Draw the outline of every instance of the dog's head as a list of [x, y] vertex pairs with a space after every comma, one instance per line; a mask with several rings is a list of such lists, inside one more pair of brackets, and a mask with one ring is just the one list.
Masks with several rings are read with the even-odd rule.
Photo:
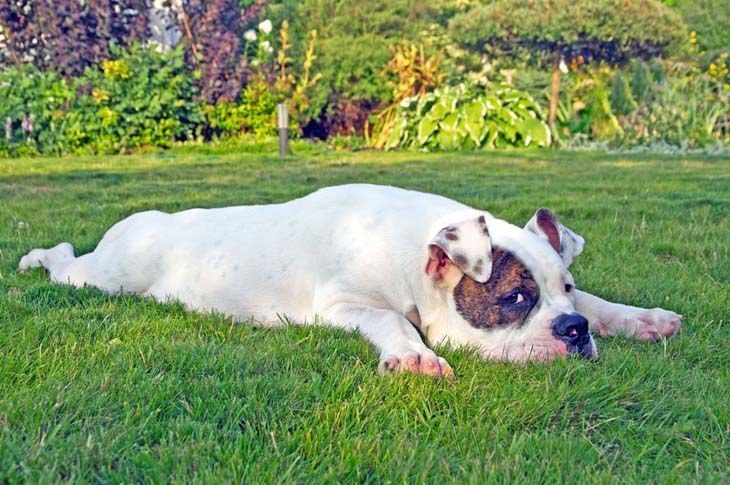
[[587, 320], [575, 311], [574, 280], [567, 268], [583, 248], [584, 239], [561, 225], [557, 217], [547, 209], [539, 209], [523, 229], [490, 216], [481, 215], [449, 224], [439, 230], [429, 245], [429, 259], [425, 270], [447, 305], [446, 326], [427, 335], [434, 340], [449, 340], [458, 345], [475, 346], [486, 358], [509, 361], [549, 360], [572, 353], [587, 357], [596, 356], [596, 347], [589, 333]]

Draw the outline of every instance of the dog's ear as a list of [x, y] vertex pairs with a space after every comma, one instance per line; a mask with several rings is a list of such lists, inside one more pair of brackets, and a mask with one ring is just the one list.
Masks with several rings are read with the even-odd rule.
[[582, 252], [585, 242], [583, 238], [564, 226], [560, 224], [558, 217], [549, 210], [545, 208], [540, 208], [534, 215], [524, 228], [546, 239], [555, 250], [562, 258], [566, 267], [569, 267], [573, 260]]
[[484, 283], [490, 278], [492, 264], [492, 248], [486, 221], [484, 215], [444, 227], [436, 235], [429, 244], [429, 261], [426, 268], [426, 273], [437, 283], [447, 286], [456, 286], [464, 273], [477, 282]]

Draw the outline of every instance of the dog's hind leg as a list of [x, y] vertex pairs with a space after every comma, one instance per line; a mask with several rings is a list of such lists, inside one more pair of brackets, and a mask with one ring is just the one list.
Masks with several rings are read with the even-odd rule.
[[73, 246], [67, 241], [49, 249], [44, 249], [40, 248], [34, 249], [20, 259], [19, 266], [19, 270], [24, 272], [37, 267], [43, 267], [51, 273], [51, 278], [58, 281], [57, 277], [75, 258]]
[[48, 272], [52, 281], [64, 284], [70, 284], [80, 288], [86, 285], [96, 286], [111, 292], [120, 290], [117, 288], [107, 288], [103, 268], [99, 267], [94, 253], [83, 255], [77, 258], [74, 253], [74, 247], [69, 243], [65, 242], [49, 249], [36, 248], [22, 257], [19, 263], [19, 271], [24, 272], [39, 267], [45, 268]]

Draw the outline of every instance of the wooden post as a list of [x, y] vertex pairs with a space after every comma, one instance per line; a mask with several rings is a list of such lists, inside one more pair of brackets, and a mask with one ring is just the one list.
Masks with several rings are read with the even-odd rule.
[[553, 55], [553, 63], [551, 84], [549, 106], [548, 120], [550, 128], [553, 132], [553, 135], [556, 135], [556, 119], [560, 87], [560, 71], [561, 51], [560, 47], [557, 47]]
[[277, 122], [279, 142], [279, 156], [282, 157], [288, 155], [289, 151], [288, 147], [289, 129], [289, 125], [287, 105], [284, 103], [277, 104]]

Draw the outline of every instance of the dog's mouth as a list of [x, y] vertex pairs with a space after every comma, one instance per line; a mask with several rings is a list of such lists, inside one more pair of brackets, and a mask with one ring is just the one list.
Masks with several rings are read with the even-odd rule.
[[548, 362], [557, 359], [573, 355], [578, 356], [584, 359], [590, 359], [595, 358], [597, 354], [595, 346], [589, 335], [586, 336], [578, 341], [568, 343], [561, 339], [557, 339], [550, 345], [537, 345], [529, 346], [529, 350], [526, 350], [525, 354], [515, 359], [518, 361], [529, 361]]
[[577, 339], [566, 344], [568, 355], [577, 355], [585, 359], [591, 359], [597, 357], [595, 346], [589, 334], [586, 334]]
[[518, 347], [514, 347], [509, 350], [505, 350], [501, 353], [483, 352], [483, 356], [489, 360], [498, 361], [505, 361], [513, 363], [519, 363], [536, 362], [547, 363], [557, 359], [564, 358], [573, 355], [578, 356], [584, 359], [591, 359], [597, 357], [597, 353], [595, 345], [591, 339], [590, 335], [586, 335], [583, 339], [569, 343], [561, 339], [550, 339], [534, 341], [525, 344]]

